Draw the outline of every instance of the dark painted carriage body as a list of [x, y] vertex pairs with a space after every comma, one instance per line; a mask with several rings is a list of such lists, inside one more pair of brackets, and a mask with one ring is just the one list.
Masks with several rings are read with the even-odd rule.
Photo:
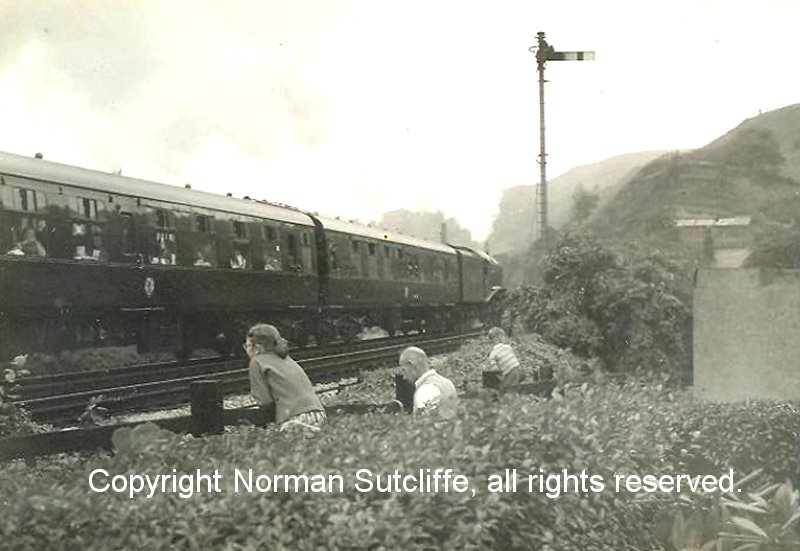
[[0, 327], [4, 354], [135, 341], [144, 346], [172, 343], [186, 350], [215, 344], [230, 348], [248, 324], [263, 320], [276, 324], [294, 340], [353, 338], [362, 327], [376, 324], [393, 332], [411, 329], [440, 330], [464, 321], [464, 307], [485, 304], [491, 294], [496, 263], [486, 254], [421, 240], [261, 201], [232, 198], [49, 162], [0, 153], [0, 250], [9, 252], [27, 227], [34, 229], [48, 256], [0, 256]]

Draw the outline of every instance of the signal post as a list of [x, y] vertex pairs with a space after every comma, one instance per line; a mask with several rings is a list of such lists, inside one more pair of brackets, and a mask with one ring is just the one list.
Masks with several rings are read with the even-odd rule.
[[535, 53], [537, 62], [537, 68], [539, 76], [539, 106], [540, 128], [540, 151], [539, 155], [540, 173], [540, 183], [536, 192], [536, 201], [538, 208], [538, 238], [541, 243], [542, 251], [546, 253], [548, 246], [547, 225], [548, 227], [547, 204], [546, 154], [545, 141], [545, 120], [544, 97], [544, 85], [546, 81], [544, 77], [545, 65], [547, 61], [586, 61], [595, 59], [595, 51], [587, 51], [559, 52], [546, 42], [544, 32], [537, 32], [537, 45], [529, 47], [530, 52]]

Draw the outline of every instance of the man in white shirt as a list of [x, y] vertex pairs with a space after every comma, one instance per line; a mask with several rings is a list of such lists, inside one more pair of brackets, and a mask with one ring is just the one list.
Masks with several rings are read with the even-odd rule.
[[416, 389], [414, 395], [414, 412], [435, 411], [442, 417], [447, 418], [453, 417], [457, 413], [458, 405], [458, 396], [454, 385], [450, 380], [440, 375], [429, 366], [429, 360], [426, 354], [422, 349], [415, 347], [408, 347], [401, 353], [399, 363], [403, 376], [407, 381], [414, 382]]

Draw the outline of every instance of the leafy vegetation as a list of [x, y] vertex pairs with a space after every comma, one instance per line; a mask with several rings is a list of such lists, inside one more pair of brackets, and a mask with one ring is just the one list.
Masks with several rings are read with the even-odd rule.
[[448, 243], [472, 247], [478, 247], [477, 243], [472, 240], [471, 232], [461, 226], [457, 219], [452, 217], [446, 218], [441, 211], [431, 212], [427, 211], [421, 212], [409, 211], [404, 208], [384, 213], [376, 224], [377, 226], [408, 235], [437, 242], [442, 240], [441, 232], [443, 224], [446, 228], [446, 239]]
[[[800, 188], [800, 138], [800, 105], [793, 105], [749, 119], [705, 147], [686, 153], [677, 153], [654, 160], [641, 169], [627, 184], [590, 219], [588, 226], [599, 235], [623, 243], [651, 243], [658, 247], [685, 250], [695, 248], [675, 228], [675, 218], [711, 218], [741, 216], [752, 216], [749, 234], [736, 237], [737, 244], [727, 243], [725, 247], [752, 248], [751, 238], [756, 234], [769, 233], [772, 226], [787, 223], [786, 217], [780, 210], [796, 212]], [[756, 265], [766, 265], [771, 254], [763, 254]], [[755, 245], [757, 249], [768, 248], [768, 239]]]
[[[668, 540], [674, 549], [681, 551], [701, 550], [716, 551], [757, 551], [797, 549], [800, 544], [798, 525], [800, 521], [800, 507], [798, 503], [798, 493], [790, 482], [780, 483], [764, 483], [746, 493], [747, 499], [741, 499], [736, 493], [704, 499], [708, 504], [704, 509], [683, 507], [675, 514]], [[748, 488], [762, 471], [758, 470], [750, 474], [738, 484], [739, 490]]]
[[0, 384], [0, 437], [4, 437], [19, 434], [30, 434], [41, 431], [42, 427], [33, 422], [27, 412], [17, 407], [13, 402], [14, 397], [12, 390], [14, 383], [22, 377], [29, 375], [29, 371], [26, 367], [27, 356], [17, 356], [4, 368]]
[[599, 193], [585, 190], [581, 185], [575, 191], [572, 196], [573, 204], [570, 214], [570, 221], [579, 224], [587, 220], [599, 204], [600, 198]]
[[29, 355], [27, 365], [32, 375], [36, 376], [72, 372], [80, 372], [174, 360], [174, 354], [167, 352], [138, 353], [135, 346], [114, 346], [61, 351], [58, 355], [36, 353]]
[[611, 370], [630, 373], [643, 372], [665, 373], [679, 379], [691, 368], [691, 341], [690, 282], [680, 264], [663, 255], [651, 252], [645, 255], [624, 254], [586, 234], [570, 234], [563, 239], [543, 262], [543, 285], [526, 287], [511, 293], [506, 302], [505, 324], [510, 327], [519, 322], [526, 330], [536, 332], [555, 344], [586, 357], [599, 357]]
[[[796, 494], [789, 484], [761, 493], [762, 486], [796, 477], [797, 409], [781, 403], [754, 403], [742, 406], [697, 403], [688, 392], [669, 389], [657, 383], [630, 380], [623, 383], [562, 383], [552, 400], [476, 391], [462, 401], [458, 417], [450, 423], [426, 416], [390, 415], [337, 416], [313, 439], [242, 425], [223, 435], [198, 439], [170, 434], [149, 424], [114, 434], [115, 454], [8, 463], [0, 473], [0, 500], [5, 514], [0, 517], [0, 540], [15, 549], [71, 548], [234, 549], [270, 548], [283, 549], [540, 549], [545, 550], [688, 549], [694, 536], [676, 520], [679, 514], [687, 526], [696, 513], [710, 519], [716, 506], [730, 511], [730, 523], [706, 521], [702, 544], [730, 532], [730, 542], [744, 541], [756, 529], [737, 518], [747, 518], [768, 536], [757, 535], [764, 549], [789, 549], [779, 545], [798, 543], [787, 526], [797, 511]], [[610, 482], [614, 473], [720, 475], [732, 468], [739, 483], [755, 464], [765, 467], [743, 494], [675, 494], [615, 492]], [[200, 492], [185, 500], [172, 491], [130, 498], [127, 493], [90, 492], [87, 477], [97, 467], [122, 475], [213, 473], [216, 468], [223, 477], [220, 493]], [[356, 492], [354, 473], [361, 468], [384, 474], [445, 467], [467, 476], [476, 493]], [[341, 474], [345, 480], [343, 493], [233, 493], [233, 469], [251, 469], [259, 473]], [[564, 491], [554, 498], [536, 489], [528, 493], [527, 474], [547, 473], [600, 474], [608, 484], [602, 492]], [[463, 388], [474, 388], [489, 349], [487, 340], [469, 344], [436, 364]], [[533, 336], [513, 343], [528, 370], [547, 360], [579, 370], [579, 361], [565, 351], [560, 359], [554, 348]], [[516, 492], [488, 492], [488, 477], [515, 468], [521, 478]], [[392, 387], [388, 376], [368, 382], [376, 393]], [[752, 506], [768, 514], [742, 509]]]

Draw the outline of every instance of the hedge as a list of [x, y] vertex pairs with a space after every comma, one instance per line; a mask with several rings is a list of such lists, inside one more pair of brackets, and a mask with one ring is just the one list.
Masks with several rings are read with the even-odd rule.
[[[600, 475], [610, 482], [614, 472], [648, 474], [678, 473], [721, 474], [732, 468], [740, 479], [755, 466], [767, 467], [769, 479], [779, 481], [796, 474], [797, 412], [787, 405], [763, 403], [745, 406], [703, 405], [684, 392], [671, 393], [655, 384], [630, 383], [566, 388], [549, 401], [488, 393], [462, 401], [460, 414], [454, 422], [403, 415], [335, 416], [321, 434], [311, 440], [258, 427], [239, 427], [227, 435], [198, 439], [139, 429], [114, 455], [8, 464], [0, 475], [1, 500], [5, 514], [0, 517], [0, 540], [17, 549], [65, 548], [240, 549], [258, 548], [481, 549], [493, 548], [584, 549], [667, 548], [657, 526], [665, 514], [671, 519], [678, 510], [673, 496], [632, 495], [610, 491], [583, 494], [567, 493], [555, 499], [537, 492], [488, 493], [487, 477], [513, 467], [524, 473], [582, 472]], [[220, 471], [225, 476], [222, 493], [201, 493], [187, 499], [158, 492], [152, 499], [89, 491], [88, 474], [98, 467], [112, 473], [158, 474]], [[382, 473], [446, 467], [469, 477], [478, 494], [357, 493], [352, 488], [354, 471], [363, 468]], [[230, 483], [235, 468], [267, 473], [342, 474], [348, 482], [343, 493], [233, 493]]]

